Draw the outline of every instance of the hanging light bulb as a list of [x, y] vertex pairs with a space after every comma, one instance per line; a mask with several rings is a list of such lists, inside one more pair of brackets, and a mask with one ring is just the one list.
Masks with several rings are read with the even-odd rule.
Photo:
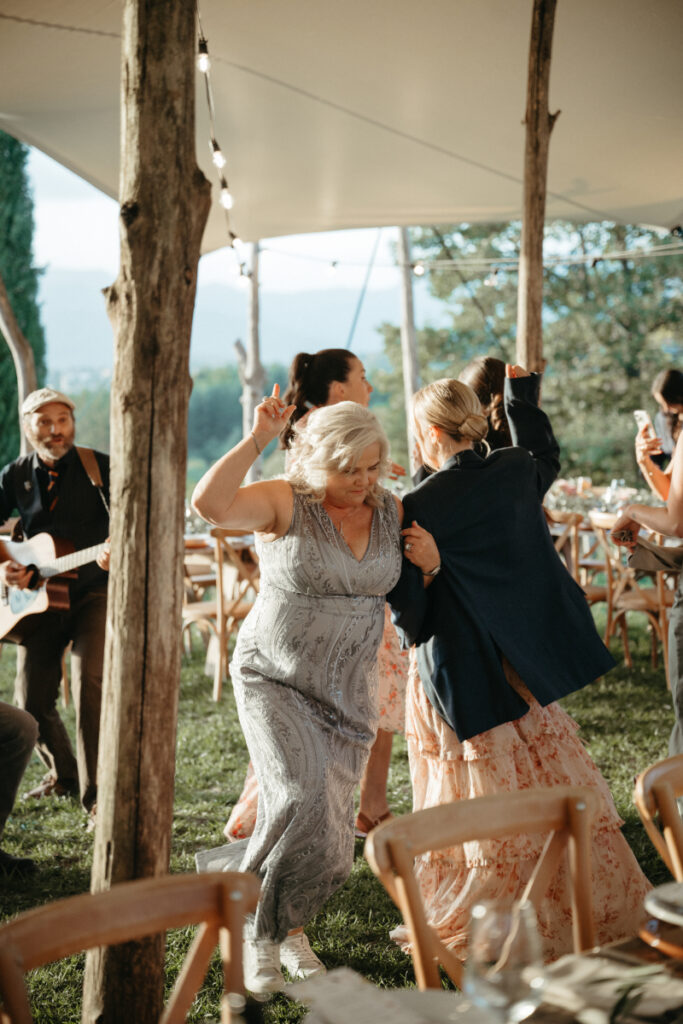
[[248, 287], [251, 277], [251, 273], [247, 270], [245, 270], [245, 265], [240, 263], [240, 269], [238, 282], [240, 287], [244, 288]]
[[198, 70], [202, 73], [207, 74], [210, 69], [211, 64], [208, 52], [208, 45], [207, 41], [204, 37], [200, 37], [198, 44], [198, 54], [196, 62]]
[[425, 272], [425, 267], [421, 262], [417, 262], [412, 267], [414, 275], [418, 277], [424, 276]]
[[498, 283], [498, 268], [494, 268], [484, 280], [484, 286], [495, 287]]
[[232, 194], [230, 193], [227, 181], [222, 175], [220, 181], [221, 189], [220, 198], [220, 202], [224, 209], [229, 210], [233, 209], [234, 201]]
[[337, 272], [338, 266], [338, 260], [333, 260], [330, 264], [328, 268], [328, 277], [335, 277]]
[[211, 140], [212, 157], [213, 163], [218, 169], [222, 169], [226, 165], [226, 160], [216, 139]]
[[230, 243], [233, 249], [239, 249], [243, 245], [242, 240], [234, 232], [230, 232]]

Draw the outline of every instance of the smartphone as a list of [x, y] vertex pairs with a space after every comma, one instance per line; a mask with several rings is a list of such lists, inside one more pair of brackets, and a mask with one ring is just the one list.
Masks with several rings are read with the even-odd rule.
[[641, 409], [634, 410], [634, 417], [639, 429], [648, 428], [650, 434], [653, 438], [655, 436], [654, 427], [649, 413], [645, 410]]

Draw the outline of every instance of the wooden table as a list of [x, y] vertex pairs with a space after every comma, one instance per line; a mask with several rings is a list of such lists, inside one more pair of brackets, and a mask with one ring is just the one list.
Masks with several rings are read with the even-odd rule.
[[[544, 1001], [528, 1020], [530, 1024], [575, 1024], [576, 1020], [599, 1024], [608, 1024], [615, 1007], [626, 992], [632, 1005], [617, 1018], [620, 1024], [637, 1024], [659, 1020], [672, 1022], [683, 1007], [683, 960], [671, 960], [637, 937], [579, 955], [568, 955], [547, 967]], [[461, 993], [452, 990], [380, 989], [349, 968], [339, 968], [317, 978], [287, 986], [286, 993], [309, 1006], [308, 1024], [377, 1024], [388, 1020], [393, 1024], [437, 1024], [452, 1022], [463, 1024], [490, 1024], [494, 1019], [489, 1012], [475, 1006]], [[683, 946], [683, 929], [666, 928], [669, 938], [675, 937]]]

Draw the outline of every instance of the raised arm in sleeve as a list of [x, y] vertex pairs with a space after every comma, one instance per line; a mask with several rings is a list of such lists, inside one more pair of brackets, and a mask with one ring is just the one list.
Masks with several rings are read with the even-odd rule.
[[513, 443], [527, 450], [535, 460], [536, 466], [539, 497], [542, 498], [558, 475], [560, 469], [559, 446], [556, 440], [548, 417], [538, 406], [539, 385], [540, 379], [536, 373], [526, 377], [505, 379], [504, 392], [505, 411], [508, 418]]

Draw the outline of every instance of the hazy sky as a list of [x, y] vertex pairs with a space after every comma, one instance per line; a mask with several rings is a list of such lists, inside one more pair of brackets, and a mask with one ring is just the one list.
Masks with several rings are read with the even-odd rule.
[[[117, 203], [62, 166], [36, 150], [31, 150], [29, 171], [34, 193], [36, 229], [34, 247], [37, 264], [56, 269], [101, 269], [115, 275], [118, 265]], [[285, 237], [262, 241], [263, 251], [260, 262], [260, 282], [262, 288], [286, 291], [300, 290], [361, 287], [378, 233], [376, 229], [357, 230]], [[369, 286], [376, 289], [398, 287], [398, 272], [393, 263], [391, 244], [396, 238], [396, 229], [386, 228], [381, 231], [380, 243]], [[237, 277], [237, 263], [233, 251], [228, 248], [203, 256], [200, 262], [200, 284], [224, 282]], [[331, 265], [334, 260], [339, 264], [333, 272]]]
[[[346, 346], [375, 243], [379, 242], [365, 300], [353, 334], [352, 350], [367, 354], [382, 350], [377, 327], [384, 321], [400, 323], [400, 273], [393, 260], [397, 228], [384, 228], [284, 237], [263, 241], [260, 260], [261, 348], [263, 362], [289, 362], [297, 351]], [[82, 370], [106, 374], [113, 362], [113, 341], [100, 290], [115, 279], [118, 269], [117, 203], [36, 149], [30, 151], [29, 168], [35, 207], [34, 257], [37, 265], [45, 268], [40, 290], [41, 312], [47, 340], [47, 360], [51, 383], [58, 383], [57, 374]], [[234, 251], [228, 247], [201, 257], [191, 350], [192, 368], [234, 361], [234, 339], [245, 338], [248, 293]], [[443, 307], [429, 293], [425, 279], [413, 282], [417, 325], [441, 321]]]

